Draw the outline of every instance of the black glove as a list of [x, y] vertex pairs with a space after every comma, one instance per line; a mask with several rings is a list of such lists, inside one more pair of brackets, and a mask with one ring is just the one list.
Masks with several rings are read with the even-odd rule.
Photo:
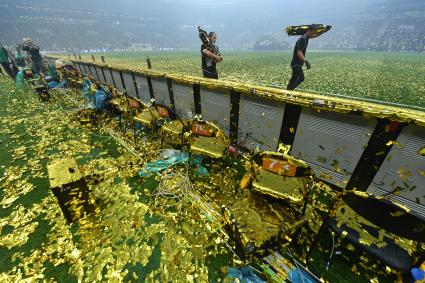
[[311, 64], [307, 61], [305, 61], [305, 62], [307, 69], [311, 69]]

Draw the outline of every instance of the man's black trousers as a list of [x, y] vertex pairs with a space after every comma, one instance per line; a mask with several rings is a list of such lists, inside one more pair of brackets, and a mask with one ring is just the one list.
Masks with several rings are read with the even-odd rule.
[[204, 69], [203, 72], [203, 76], [206, 78], [218, 79], [218, 74], [216, 70], [212, 69]]
[[288, 90], [293, 90], [301, 84], [304, 80], [304, 74], [301, 66], [292, 66], [292, 76], [288, 84], [287, 89]]

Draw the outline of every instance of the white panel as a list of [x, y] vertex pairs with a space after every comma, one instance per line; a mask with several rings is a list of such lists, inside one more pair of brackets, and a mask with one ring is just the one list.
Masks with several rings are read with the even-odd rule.
[[91, 70], [93, 70], [94, 77], [97, 81], [101, 81], [102, 77], [102, 74], [98, 72], [98, 67], [94, 66], [91, 66]]
[[230, 94], [223, 92], [214, 91], [207, 89], [201, 88], [200, 92], [201, 96], [201, 102], [202, 116], [204, 120], [214, 123], [222, 129], [226, 135], [230, 135]]
[[141, 75], [135, 74], [135, 79], [138, 87], [139, 95], [139, 99], [145, 102], [146, 103], [148, 103], [151, 99], [149, 91], [148, 83], [147, 82], [147, 78]]
[[103, 76], [101, 67], [97, 66], [96, 65], [97, 74], [99, 75], [99, 79], [98, 80], [103, 83], [105, 82], [104, 76]]
[[80, 64], [81, 63], [75, 63], [75, 65], [78, 71], [82, 74], [84, 73], [82, 68]]
[[357, 115], [326, 111], [322, 111], [318, 112], [312, 109], [303, 108], [298, 125], [296, 134], [292, 150], [292, 155], [309, 163], [313, 169], [317, 177], [340, 187], [345, 188], [372, 134], [377, 123], [376, 119], [367, 118]]
[[107, 82], [108, 84], [112, 86], [114, 86], [114, 84], [111, 74], [111, 70], [108, 68], [104, 68], [105, 78], [106, 76]]
[[98, 77], [96, 75], [96, 71], [95, 73], [94, 66], [92, 65], [88, 65], [85, 67], [88, 67], [90, 73], [95, 80], [98, 80]]
[[182, 118], [193, 118], [195, 114], [194, 102], [193, 87], [192, 85], [186, 85], [180, 84], [173, 82], [173, 91], [176, 110], [177, 115]]
[[119, 91], [124, 92], [125, 90], [122, 84], [122, 83], [119, 71], [115, 70], [112, 70], [112, 73], [115, 81], [116, 87]]
[[136, 89], [135, 88], [133, 78], [131, 74], [132, 73], [123, 72], [123, 77], [127, 92], [127, 95], [133, 97], [137, 97]]
[[403, 129], [397, 140], [397, 143], [393, 145], [385, 160], [375, 176], [368, 190], [371, 193], [394, 192], [393, 198], [397, 197], [399, 201], [418, 211], [421, 210], [425, 211], [425, 153], [421, 154], [421, 150], [425, 149], [425, 128], [414, 125], [409, 125]]
[[281, 102], [266, 100], [250, 95], [246, 95], [242, 94], [240, 102], [239, 111], [238, 138], [238, 144], [252, 150], [256, 148], [263, 150], [277, 150], [279, 137], [284, 114], [285, 103]]
[[168, 88], [167, 83], [165, 78], [151, 78], [154, 95], [155, 101], [156, 103], [164, 105], [170, 107], [169, 91]]
[[84, 75], [88, 74], [88, 66], [86, 64], [82, 63], [81, 62], [80, 66]]
[[375, 195], [382, 196], [393, 201], [401, 204], [404, 205], [417, 213], [423, 217], [425, 217], [425, 205], [419, 204], [406, 198], [396, 195], [392, 194], [388, 194], [388, 192], [387, 191], [377, 188], [373, 190], [368, 190], [369, 193], [373, 193]]

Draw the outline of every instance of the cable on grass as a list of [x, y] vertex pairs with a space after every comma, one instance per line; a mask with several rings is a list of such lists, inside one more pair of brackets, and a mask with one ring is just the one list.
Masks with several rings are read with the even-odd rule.
[[159, 184], [157, 188], [153, 193], [155, 200], [155, 204], [157, 204], [160, 198], [165, 198], [169, 200], [174, 200], [177, 202], [173, 205], [176, 205], [186, 197], [193, 189], [192, 184], [187, 173], [185, 174], [175, 169], [171, 168], [166, 170], [162, 172], [161, 177]]

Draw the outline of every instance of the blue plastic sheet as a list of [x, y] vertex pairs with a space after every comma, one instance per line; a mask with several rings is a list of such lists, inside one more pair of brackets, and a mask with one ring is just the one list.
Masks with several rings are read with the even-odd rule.
[[[158, 173], [166, 169], [179, 165], [183, 165], [188, 164], [189, 160], [189, 155], [187, 152], [177, 151], [170, 151], [171, 153], [156, 161], [148, 163], [147, 162], [139, 172], [139, 176], [144, 177], [148, 177], [153, 174]], [[203, 157], [198, 155], [192, 155], [190, 161], [191, 166], [195, 166], [197, 171], [196, 171], [198, 175], [207, 175], [208, 171], [202, 164]]]
[[25, 80], [24, 71], [22, 70], [20, 71], [19, 71], [16, 77], [16, 86], [19, 88], [21, 88], [25, 86], [26, 84]]
[[59, 83], [56, 81], [52, 81], [48, 83], [48, 88], [67, 88], [68, 86], [68, 84], [67, 80], [63, 80], [63, 81]]
[[416, 281], [420, 281], [425, 279], [425, 271], [419, 268], [412, 268], [411, 270], [411, 274], [414, 280]]
[[47, 72], [48, 76], [49, 76], [54, 80], [58, 80], [58, 76], [59, 77], [57, 72], [55, 68], [52, 64], [48, 64]]
[[95, 93], [93, 90], [92, 86], [92, 82], [89, 79], [85, 78], [83, 80], [83, 94], [82, 92], [83, 97], [87, 102], [86, 108], [94, 109], [95, 107], [96, 102]]
[[301, 269], [294, 269], [289, 272], [288, 277], [289, 281], [293, 283], [316, 283], [317, 281], [318, 280], [313, 279], [308, 273]]
[[95, 96], [95, 108], [97, 109], [101, 109], [105, 108], [107, 100], [111, 97], [111, 95], [103, 90], [104, 89], [100, 89], [96, 91]]
[[228, 270], [228, 274], [227, 278], [229, 279], [233, 279], [234, 280], [230, 282], [252, 283], [267, 283], [258, 276], [256, 275], [252, 267], [248, 266], [245, 267], [235, 268], [229, 268]]

